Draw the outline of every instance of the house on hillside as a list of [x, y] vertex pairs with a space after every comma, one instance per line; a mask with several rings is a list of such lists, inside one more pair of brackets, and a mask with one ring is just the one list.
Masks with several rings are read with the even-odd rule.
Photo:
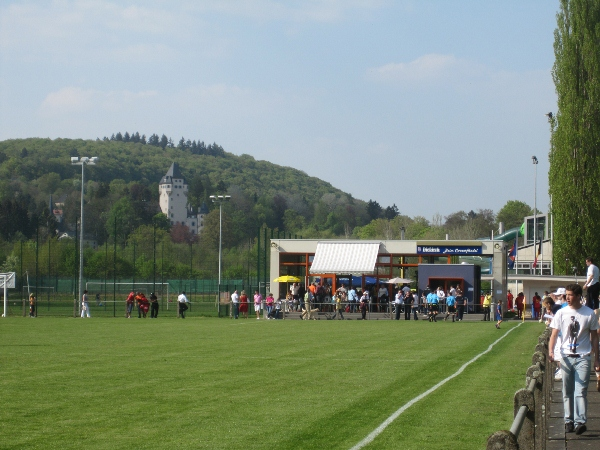
[[177, 163], [174, 161], [164, 177], [163, 176], [159, 184], [159, 202], [161, 210], [170, 220], [171, 225], [181, 224], [187, 226], [191, 233], [195, 235], [200, 234], [204, 226], [204, 219], [209, 210], [205, 204], [198, 208], [198, 211], [194, 211], [188, 203], [188, 187]]

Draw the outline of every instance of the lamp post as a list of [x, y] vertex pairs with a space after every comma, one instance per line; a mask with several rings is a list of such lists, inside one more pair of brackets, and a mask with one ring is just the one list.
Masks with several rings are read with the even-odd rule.
[[213, 203], [219, 203], [219, 244], [218, 277], [218, 287], [219, 295], [220, 297], [221, 278], [222, 256], [222, 206], [223, 202], [231, 200], [231, 196], [227, 195], [212, 195], [209, 197]]
[[[537, 257], [536, 251], [537, 237], [537, 208], [536, 204], [537, 198], [537, 170], [538, 160], [536, 156], [532, 156], [532, 161], [535, 169], [534, 174], [534, 239], [533, 244], [534, 258], [534, 262]], [[534, 276], [536, 271], [537, 267], [534, 267]], [[540, 274], [542, 274], [542, 271], [540, 267]]]
[[98, 157], [71, 157], [71, 165], [80, 165], [82, 169], [81, 194], [80, 228], [80, 246], [79, 271], [78, 294], [79, 314], [81, 311], [81, 307], [83, 288], [83, 255], [84, 233], [84, 169], [85, 165], [95, 165], [98, 160]]

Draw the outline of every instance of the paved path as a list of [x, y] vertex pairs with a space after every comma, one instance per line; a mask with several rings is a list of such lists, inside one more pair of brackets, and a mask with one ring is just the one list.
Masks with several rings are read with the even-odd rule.
[[555, 381], [553, 386], [548, 422], [548, 440], [546, 444], [546, 450], [583, 450], [600, 449], [600, 393], [596, 388], [596, 377], [593, 369], [588, 392], [588, 414], [587, 431], [579, 436], [574, 433], [565, 433], [564, 428], [563, 409], [562, 394], [561, 389], [562, 385], [560, 381]]

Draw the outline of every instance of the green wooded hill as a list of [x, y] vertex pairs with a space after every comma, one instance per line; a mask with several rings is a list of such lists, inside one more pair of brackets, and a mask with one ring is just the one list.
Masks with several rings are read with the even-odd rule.
[[[370, 222], [365, 202], [355, 199], [324, 181], [292, 168], [256, 160], [250, 155], [239, 156], [226, 152], [217, 144], [191, 146], [182, 139], [178, 145], [162, 143], [157, 138], [139, 142], [108, 139], [101, 140], [49, 139], [34, 138], [0, 141], [0, 201], [6, 217], [0, 217], [1, 235], [7, 241], [21, 233], [30, 238], [37, 223], [45, 223], [50, 196], [54, 202], [64, 203], [65, 227], [73, 226], [79, 214], [81, 167], [71, 165], [70, 156], [99, 156], [98, 165], [85, 167], [86, 179], [86, 230], [90, 229], [89, 222], [100, 244], [111, 234], [112, 227], [107, 225], [118, 209], [123, 214], [133, 214], [127, 221], [130, 232], [138, 226], [151, 223], [152, 217], [160, 211], [158, 205], [158, 183], [173, 162], [177, 162], [189, 186], [189, 200], [194, 208], [205, 204], [211, 210], [215, 209], [207, 197], [214, 194], [230, 194], [233, 200], [225, 206], [224, 238], [227, 244], [234, 245], [248, 237], [255, 236], [257, 228], [264, 225], [293, 233], [308, 235], [336, 236]], [[34, 223], [24, 224], [24, 210]]]

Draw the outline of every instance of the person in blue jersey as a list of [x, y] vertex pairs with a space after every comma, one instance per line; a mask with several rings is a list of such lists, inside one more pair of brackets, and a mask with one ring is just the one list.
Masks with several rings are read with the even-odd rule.
[[439, 311], [439, 299], [436, 293], [432, 292], [428, 295], [427, 302], [428, 300], [429, 316], [429, 321], [432, 322], [437, 322], [437, 318], [436, 318]]
[[497, 303], [496, 307], [496, 311], [495, 318], [497, 322], [495, 325], [497, 329], [500, 329], [500, 325], [502, 322], [502, 304], [500, 300]]
[[456, 299], [454, 295], [450, 295], [446, 298], [447, 312], [446, 316], [443, 321], [447, 321], [448, 318], [451, 314], [452, 318], [452, 322], [455, 322], [456, 313], [456, 309], [455, 302], [456, 304]]

